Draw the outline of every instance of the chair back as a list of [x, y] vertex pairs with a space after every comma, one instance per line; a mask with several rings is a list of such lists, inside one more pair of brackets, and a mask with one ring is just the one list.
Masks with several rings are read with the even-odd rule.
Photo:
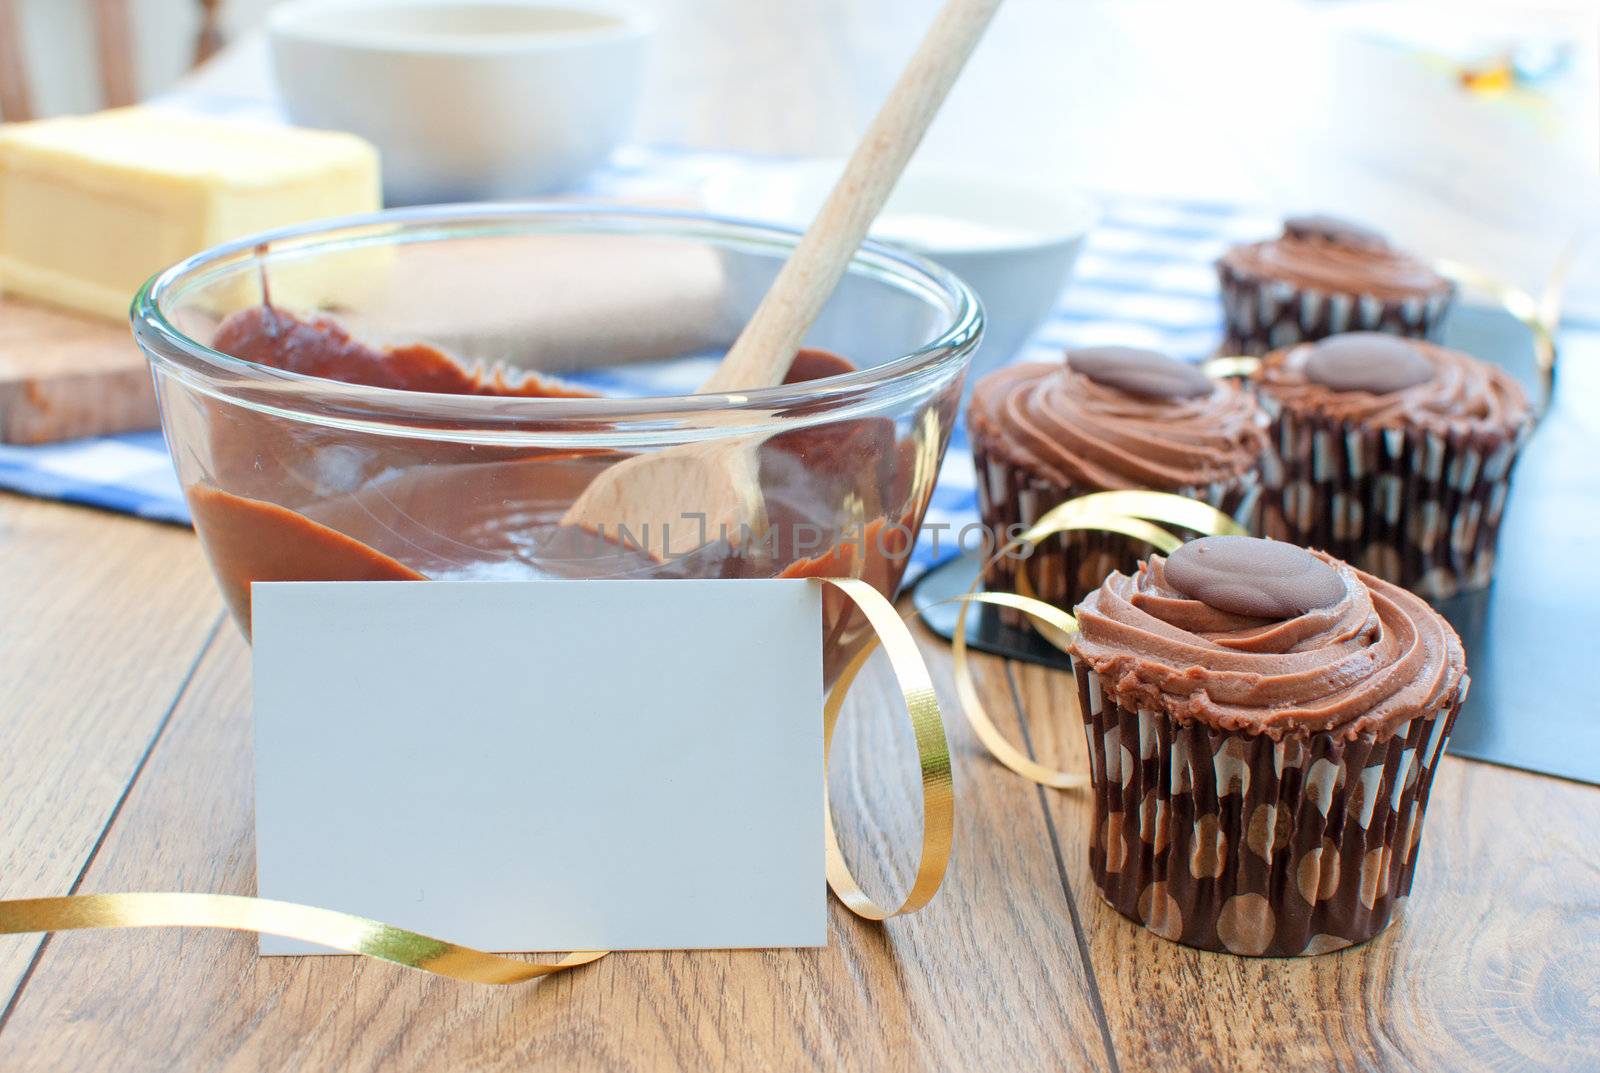
[[[95, 43], [103, 103], [107, 108], [135, 103], [138, 97], [134, 60], [134, 42], [129, 13], [129, 0], [93, 0]], [[0, 120], [24, 120], [34, 117], [34, 103], [25, 63], [19, 12], [20, 0], [0, 0]], [[200, 21], [192, 61], [197, 65], [219, 50], [222, 44], [220, 20], [222, 0], [192, 0], [200, 8]]]

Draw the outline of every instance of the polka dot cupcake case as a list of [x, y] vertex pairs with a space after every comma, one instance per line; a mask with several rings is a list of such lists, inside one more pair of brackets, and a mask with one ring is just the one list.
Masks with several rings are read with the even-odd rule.
[[1280, 740], [1180, 723], [1158, 712], [1123, 708], [1104, 690], [1095, 672], [1073, 661], [1089, 750], [1094, 805], [1089, 856], [1098, 891], [1115, 910], [1165, 938], [1204, 949], [1254, 956], [1301, 956], [1331, 952], [1373, 938], [1397, 918], [1411, 888], [1429, 789], [1469, 681], [1465, 678], [1438, 709], [1409, 720], [1385, 740], [1321, 732]]
[[1221, 354], [1258, 356], [1272, 350], [1349, 332], [1368, 331], [1421, 339], [1429, 337], [1438, 327], [1455, 297], [1455, 286], [1425, 263], [1391, 245], [1383, 235], [1361, 224], [1322, 214], [1288, 217], [1281, 237], [1232, 247], [1216, 262], [1226, 330]]
[[1272, 416], [1273, 450], [1267, 458], [1259, 524], [1263, 535], [1303, 546], [1320, 548], [1367, 571], [1434, 600], [1486, 587], [1492, 579], [1498, 535], [1516, 459], [1531, 430], [1531, 423], [1496, 441], [1405, 429], [1377, 429], [1290, 412], [1265, 395], [1261, 400]]
[[1223, 264], [1218, 266], [1220, 292], [1226, 328], [1219, 353], [1230, 355], [1261, 355], [1276, 349], [1352, 331], [1375, 331], [1413, 338], [1428, 338], [1436, 332], [1454, 297], [1454, 291], [1387, 299], [1371, 295], [1319, 291], [1282, 281], [1257, 278]]

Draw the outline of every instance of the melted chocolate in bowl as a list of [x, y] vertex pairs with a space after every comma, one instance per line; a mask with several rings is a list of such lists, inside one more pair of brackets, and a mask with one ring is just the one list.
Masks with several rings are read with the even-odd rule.
[[[386, 443], [381, 455], [364, 451], [349, 431], [320, 432], [248, 409], [205, 401], [215, 475], [186, 488], [195, 524], [233, 614], [248, 635], [252, 581], [607, 578], [736, 578], [858, 576], [892, 595], [932, 484], [913, 461], [926, 450], [923, 427], [901, 437], [889, 418], [862, 418], [778, 433], [759, 446], [759, 468], [771, 529], [756, 540], [700, 532], [687, 522], [676, 533], [600, 534], [560, 523], [569, 506], [596, 475], [624, 456], [614, 451], [563, 451], [418, 440], [412, 453]], [[530, 397], [584, 397], [592, 393], [537, 377], [473, 372], [435, 348], [413, 345], [380, 350], [361, 344], [328, 317], [307, 321], [265, 306], [236, 313], [218, 328], [215, 348], [264, 365], [346, 382], [438, 393]], [[850, 603], [831, 591], [824, 595], [826, 680], [832, 680], [869, 634]], [[822, 351], [801, 351], [790, 370], [790, 383], [851, 371], [849, 361]], [[346, 490], [328, 493], [331, 471]], [[284, 489], [304, 489], [304, 497], [285, 496]]]

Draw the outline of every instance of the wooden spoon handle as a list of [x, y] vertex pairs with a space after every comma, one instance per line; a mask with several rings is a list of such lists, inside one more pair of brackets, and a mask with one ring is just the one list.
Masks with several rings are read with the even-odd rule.
[[780, 382], [806, 334], [841, 279], [924, 134], [992, 18], [1002, 0], [947, 0], [849, 161], [825, 203], [723, 361], [699, 391], [730, 392], [770, 387]]

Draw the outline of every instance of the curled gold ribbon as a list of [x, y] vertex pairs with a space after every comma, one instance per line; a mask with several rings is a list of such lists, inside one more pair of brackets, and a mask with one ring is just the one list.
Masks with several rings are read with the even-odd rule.
[[1227, 514], [1199, 500], [1173, 494], [1136, 490], [1093, 493], [1071, 499], [1052, 509], [987, 560], [966, 594], [951, 598], [961, 604], [952, 637], [953, 678], [968, 721], [977, 737], [1006, 768], [1038, 784], [1062, 790], [1088, 786], [1088, 774], [1056, 769], [1032, 760], [1002, 735], [980, 701], [972, 676], [966, 640], [966, 619], [971, 606], [980, 603], [1014, 608], [1031, 617], [1047, 642], [1064, 651], [1078, 627], [1076, 619], [1067, 612], [1035, 598], [1024, 571], [1017, 571], [1018, 593], [978, 593], [986, 569], [1002, 557], [1026, 548], [1030, 549], [1051, 536], [1070, 531], [1091, 530], [1123, 534], [1147, 542], [1163, 553], [1169, 553], [1184, 542], [1180, 537], [1153, 523], [1162, 522], [1205, 535], [1246, 535], [1246, 530]]
[[1249, 377], [1259, 370], [1261, 362], [1259, 357], [1240, 355], [1224, 355], [1207, 359], [1200, 364], [1201, 371], [1214, 379], [1223, 379], [1233, 377]]
[[[464, 982], [498, 985], [518, 983], [594, 962], [608, 951], [577, 951], [550, 962], [533, 962], [477, 950], [352, 914], [281, 901], [238, 895], [195, 893], [129, 892], [42, 898], [0, 900], [0, 935], [59, 931], [146, 927], [199, 927], [271, 934], [382, 960]], [[950, 755], [939, 707], [926, 666], [903, 619], [890, 602], [863, 580], [819, 579], [853, 601], [874, 629], [874, 639], [851, 661], [830, 692], [824, 708], [825, 763], [845, 697], [862, 666], [880, 643], [886, 650], [913, 727], [923, 788], [923, 836], [919, 866], [911, 890], [896, 909], [885, 909], [864, 892], [844, 860], [825, 793], [826, 871], [830, 887], [851, 912], [874, 921], [918, 910], [933, 898], [946, 874], [953, 842], [954, 794]]]
[[966, 621], [970, 606], [980, 603], [1014, 608], [1067, 636], [1077, 630], [1076, 618], [1059, 608], [1030, 597], [1005, 593], [978, 593], [970, 591], [953, 599], [961, 604], [952, 638], [952, 660], [955, 685], [970, 726], [984, 746], [1008, 769], [1039, 784], [1058, 789], [1073, 789], [1088, 785], [1089, 780], [1086, 774], [1055, 769], [1037, 762], [1015, 747], [998, 729], [979, 698], [972, 676], [966, 641]]
[[573, 952], [552, 963], [529, 962], [469, 948], [351, 914], [280, 901], [235, 895], [196, 893], [115, 893], [0, 901], [0, 934], [118, 928], [179, 926], [239, 930], [278, 935], [370, 957], [462, 981], [500, 985], [526, 981], [598, 960], [606, 951]]
[[954, 788], [948, 743], [928, 669], [901, 614], [874, 587], [859, 579], [823, 579], [824, 583], [842, 592], [857, 605], [874, 629], [874, 636], [848, 664], [831, 690], [824, 709], [824, 755], [826, 767], [843, 702], [856, 676], [881, 643], [901, 690], [916, 741], [923, 796], [923, 835], [918, 868], [911, 888], [898, 907], [889, 910], [866, 893], [849, 868], [838, 842], [830, 803], [825, 799], [826, 871], [830, 887], [843, 904], [858, 916], [878, 921], [917, 910], [930, 901], [943, 881], [953, 846]]

